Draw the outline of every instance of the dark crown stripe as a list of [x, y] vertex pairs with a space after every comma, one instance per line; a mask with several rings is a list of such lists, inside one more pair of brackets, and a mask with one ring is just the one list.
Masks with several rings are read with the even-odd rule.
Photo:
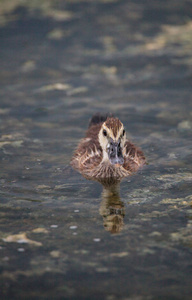
[[94, 125], [105, 122], [106, 121], [108, 117], [112, 117], [112, 114], [109, 113], [105, 114], [95, 113], [97, 114], [94, 114], [90, 120], [89, 125], [90, 128], [93, 124]]
[[115, 138], [117, 136], [117, 134], [122, 126], [122, 124], [119, 120], [118, 118], [107, 118], [106, 122], [105, 123], [106, 126], [110, 129], [111, 129], [114, 135]]

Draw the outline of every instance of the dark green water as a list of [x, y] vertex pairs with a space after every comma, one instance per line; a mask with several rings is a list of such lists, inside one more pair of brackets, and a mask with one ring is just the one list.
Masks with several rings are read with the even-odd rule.
[[[0, 299], [12, 299], [137, 300], [192, 299], [192, 143], [192, 37], [191, 33], [192, 19], [191, 1], [122, 1], [73, 1], [53, 2], [48, 11], [34, 8], [22, 7], [16, 3], [13, 10], [5, 10], [4, 1], [0, 2], [1, 13], [0, 42], [0, 185]], [[72, 154], [80, 139], [84, 136], [90, 116], [98, 112], [111, 112], [120, 118], [126, 128], [129, 138], [144, 150], [148, 163], [140, 172], [122, 181], [119, 195], [114, 199], [105, 196], [99, 183], [86, 180], [69, 166]], [[116, 219], [111, 212], [118, 209]]]

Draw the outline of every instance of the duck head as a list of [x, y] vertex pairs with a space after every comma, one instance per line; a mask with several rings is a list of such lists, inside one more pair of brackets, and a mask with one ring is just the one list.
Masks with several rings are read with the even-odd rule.
[[123, 125], [118, 118], [109, 117], [102, 125], [100, 130], [99, 133], [98, 137], [100, 145], [103, 151], [103, 161], [107, 161], [114, 165], [123, 165], [124, 161], [123, 154], [123, 148], [125, 143], [126, 137], [125, 130]]

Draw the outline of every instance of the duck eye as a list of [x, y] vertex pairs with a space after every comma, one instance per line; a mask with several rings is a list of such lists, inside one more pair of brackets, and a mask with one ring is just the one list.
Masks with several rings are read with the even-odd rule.
[[107, 132], [104, 128], [103, 133], [104, 134], [102, 135], [107, 136]]

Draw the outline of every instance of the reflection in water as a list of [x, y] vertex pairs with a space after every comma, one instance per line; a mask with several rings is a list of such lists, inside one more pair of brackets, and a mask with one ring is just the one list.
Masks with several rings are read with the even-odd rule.
[[121, 232], [121, 231], [123, 227], [123, 221], [125, 214], [125, 212], [124, 203], [121, 201], [119, 193], [119, 185], [113, 185], [110, 187], [104, 187], [102, 195], [103, 197], [100, 208], [100, 214], [102, 215], [105, 229], [113, 234]]

